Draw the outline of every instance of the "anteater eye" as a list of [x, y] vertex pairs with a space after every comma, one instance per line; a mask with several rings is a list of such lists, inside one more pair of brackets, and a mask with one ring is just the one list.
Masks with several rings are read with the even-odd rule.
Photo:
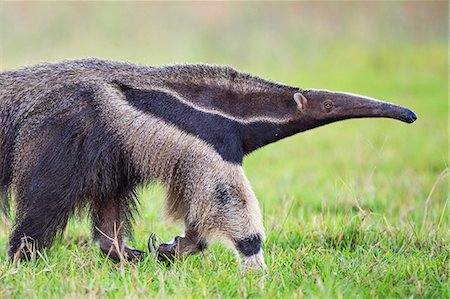
[[326, 110], [330, 111], [333, 107], [333, 102], [329, 100], [327, 100], [324, 102], [324, 106]]

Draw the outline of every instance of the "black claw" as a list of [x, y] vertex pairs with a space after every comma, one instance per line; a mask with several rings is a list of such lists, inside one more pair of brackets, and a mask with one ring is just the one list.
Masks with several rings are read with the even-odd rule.
[[136, 256], [141, 255], [145, 255], [146, 253], [146, 252], [136, 249], [132, 249], [132, 253], [136, 255]]
[[140, 259], [144, 258], [147, 253], [143, 251], [135, 249], [132, 249], [131, 251], [133, 256], [138, 259]]

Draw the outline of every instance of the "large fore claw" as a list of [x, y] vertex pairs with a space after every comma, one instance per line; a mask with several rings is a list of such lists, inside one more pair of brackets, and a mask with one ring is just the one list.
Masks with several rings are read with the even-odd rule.
[[148, 239], [147, 243], [148, 249], [150, 253], [151, 254], [156, 257], [158, 245], [159, 245], [159, 241], [157, 236], [153, 233], [151, 233]]
[[179, 241], [182, 237], [177, 236], [172, 243], [159, 243], [155, 234], [151, 234], [147, 242], [149, 251], [159, 262], [169, 263], [174, 261], [178, 253], [177, 251], [178, 247]]

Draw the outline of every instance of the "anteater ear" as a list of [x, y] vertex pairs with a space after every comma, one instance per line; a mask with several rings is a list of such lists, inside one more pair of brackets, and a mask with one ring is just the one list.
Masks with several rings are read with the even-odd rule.
[[303, 112], [305, 108], [307, 101], [307, 99], [299, 92], [294, 94], [293, 98], [297, 106], [297, 110], [301, 112]]

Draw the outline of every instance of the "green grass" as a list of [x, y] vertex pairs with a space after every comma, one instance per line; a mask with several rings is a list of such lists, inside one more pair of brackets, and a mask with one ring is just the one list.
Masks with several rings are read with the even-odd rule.
[[[260, 4], [260, 12], [254, 15], [256, 4], [225, 4], [216, 11], [185, 7], [143, 4], [112, 4], [100, 8], [98, 4], [74, 5], [65, 12], [70, 4], [25, 4], [0, 3], [1, 31], [1, 70], [48, 60], [85, 56], [98, 56], [149, 64], [199, 61], [228, 64], [264, 77], [294, 85], [358, 92], [410, 107], [420, 118], [412, 125], [384, 119], [352, 120], [330, 125], [297, 135], [259, 150], [243, 161], [245, 170], [263, 209], [267, 238], [264, 249], [268, 272], [241, 272], [231, 251], [220, 244], [215, 244], [201, 255], [188, 258], [167, 269], [149, 258], [136, 264], [121, 264], [106, 260], [91, 241], [87, 221], [71, 221], [62, 238], [39, 258], [27, 264], [12, 265], [8, 263], [5, 249], [11, 224], [9, 220], [0, 221], [0, 297], [111, 297], [116, 298], [135, 297], [316, 297], [331, 298], [413, 297], [450, 298], [450, 226], [448, 132], [448, 56], [447, 23], [448, 3], [406, 4], [398, 3], [373, 4], [368, 19], [356, 17], [366, 12], [362, 4], [332, 4], [328, 11], [318, 4]], [[147, 186], [140, 191], [141, 217], [136, 218], [134, 246], [143, 250], [149, 233], [155, 231], [164, 241], [182, 233], [182, 226], [165, 221], [162, 212], [164, 192], [161, 186]], [[182, 23], [181, 27], [169, 22], [175, 17]]]

